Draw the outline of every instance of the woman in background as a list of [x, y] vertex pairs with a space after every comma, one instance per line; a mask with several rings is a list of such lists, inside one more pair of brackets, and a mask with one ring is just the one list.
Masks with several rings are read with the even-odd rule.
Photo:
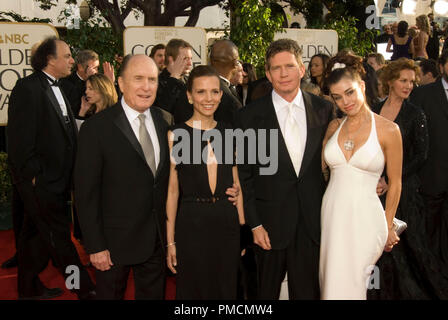
[[118, 98], [114, 85], [110, 79], [103, 74], [98, 73], [88, 77], [86, 81], [86, 88], [85, 95], [81, 99], [81, 107], [79, 113], [79, 117], [87, 118], [94, 114], [99, 112], [113, 105], [117, 102]]
[[424, 59], [428, 59], [428, 55], [426, 49], [427, 44], [428, 44], [430, 29], [429, 19], [428, 19], [427, 15], [424, 14], [419, 16], [416, 19], [416, 25], [419, 30], [419, 32], [417, 36], [417, 40], [418, 39], [413, 57], [416, 59], [422, 58]]
[[393, 53], [390, 59], [392, 61], [396, 60], [402, 57], [409, 58], [413, 56], [414, 51], [414, 47], [412, 44], [412, 38], [408, 34], [408, 23], [405, 21], [399, 21], [397, 28], [397, 33], [392, 35], [388, 42], [386, 49], [386, 52], [391, 52]]

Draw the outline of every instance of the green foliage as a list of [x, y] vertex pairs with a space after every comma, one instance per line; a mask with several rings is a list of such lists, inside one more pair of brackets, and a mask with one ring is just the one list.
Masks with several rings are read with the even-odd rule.
[[[67, 33], [60, 37], [69, 44], [72, 49], [74, 57], [78, 51], [86, 49], [91, 49], [98, 53], [101, 62], [107, 61], [113, 64], [116, 72], [118, 68], [115, 58], [115, 54], [123, 55], [123, 43], [121, 35], [117, 35], [109, 25], [100, 18], [90, 18], [87, 22], [79, 21], [79, 28], [73, 29], [67, 29]], [[69, 17], [69, 13], [63, 11], [59, 21], [63, 21]]]
[[3, 12], [5, 11], [0, 11], [0, 20], [6, 21], [21, 22], [34, 22], [47, 23], [51, 23], [51, 19], [47, 18], [45, 19], [33, 18], [29, 18], [21, 15], [13, 11]]
[[340, 17], [332, 21], [327, 22], [323, 27], [325, 29], [332, 29], [337, 31], [339, 39], [338, 44], [339, 50], [346, 49], [350, 49], [354, 51], [357, 55], [364, 56], [373, 51], [374, 40], [376, 35], [378, 34], [378, 30], [366, 30], [361, 32], [357, 29], [356, 24], [358, 20], [354, 17], [350, 16], [348, 17]]
[[11, 180], [9, 172], [9, 170], [7, 162], [7, 154], [3, 152], [0, 152], [0, 205], [9, 205], [10, 203], [12, 191]]
[[258, 76], [264, 74], [264, 59], [266, 49], [273, 40], [275, 33], [282, 30], [283, 17], [280, 15], [272, 15], [269, 5], [261, 5], [258, 0], [243, 0], [237, 5], [233, 13], [235, 16], [235, 22], [231, 28], [230, 38], [239, 48], [240, 59], [244, 61], [252, 64], [256, 67]]

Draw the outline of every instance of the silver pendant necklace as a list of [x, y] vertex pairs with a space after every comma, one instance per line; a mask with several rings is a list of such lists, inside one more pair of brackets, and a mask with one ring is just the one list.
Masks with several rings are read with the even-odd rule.
[[345, 150], [348, 151], [352, 151], [354, 148], [355, 147], [354, 138], [359, 131], [362, 126], [362, 123], [364, 119], [362, 119], [358, 129], [354, 132], [353, 137], [353, 139], [351, 136], [348, 127], [349, 129], [349, 125], [347, 121], [347, 125], [346, 129], [347, 133], [347, 139], [345, 140], [343, 145]]

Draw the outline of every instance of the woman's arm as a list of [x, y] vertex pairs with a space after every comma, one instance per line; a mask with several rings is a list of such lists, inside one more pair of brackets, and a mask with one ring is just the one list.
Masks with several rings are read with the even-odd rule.
[[393, 52], [393, 49], [391, 48], [392, 46], [392, 41], [393, 40], [389, 39], [387, 44], [386, 51], [387, 52]]
[[402, 147], [402, 140], [399, 128], [395, 123], [388, 122], [385, 126], [382, 147], [385, 153], [387, 173], [389, 186], [386, 198], [386, 205], [385, 212], [388, 229], [388, 239], [386, 245], [386, 251], [390, 251], [399, 239], [395, 232], [393, 222], [399, 202], [401, 193], [402, 169], [403, 154]]
[[235, 164], [232, 169], [234, 184], [236, 184], [238, 187], [240, 191], [238, 197], [237, 203], [236, 203], [238, 214], [239, 221], [240, 225], [244, 225], [245, 223], [244, 211], [243, 196], [241, 188], [239, 179], [237, 166]]
[[175, 238], [175, 225], [177, 210], [179, 195], [179, 190], [178, 179], [175, 160], [171, 156], [173, 144], [173, 139], [174, 135], [172, 131], [168, 131], [168, 140], [170, 152], [170, 171], [168, 189], [166, 206], [167, 218], [166, 224], [167, 232], [167, 264], [169, 268], [173, 273], [177, 273], [175, 269], [177, 265], [176, 251]]
[[328, 167], [324, 159], [324, 153], [325, 147], [328, 141], [333, 135], [339, 126], [341, 121], [341, 119], [333, 119], [329, 124], [325, 135], [323, 140], [322, 147], [321, 159], [322, 171], [324, 175], [326, 181], [328, 181], [329, 176]]

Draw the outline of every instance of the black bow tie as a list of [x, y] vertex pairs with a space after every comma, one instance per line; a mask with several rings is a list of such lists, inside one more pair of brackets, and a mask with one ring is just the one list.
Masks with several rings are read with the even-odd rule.
[[48, 76], [46, 75], [45, 75], [48, 80], [49, 80], [51, 84], [49, 85], [59, 87], [60, 83], [60, 80], [54, 80]]

